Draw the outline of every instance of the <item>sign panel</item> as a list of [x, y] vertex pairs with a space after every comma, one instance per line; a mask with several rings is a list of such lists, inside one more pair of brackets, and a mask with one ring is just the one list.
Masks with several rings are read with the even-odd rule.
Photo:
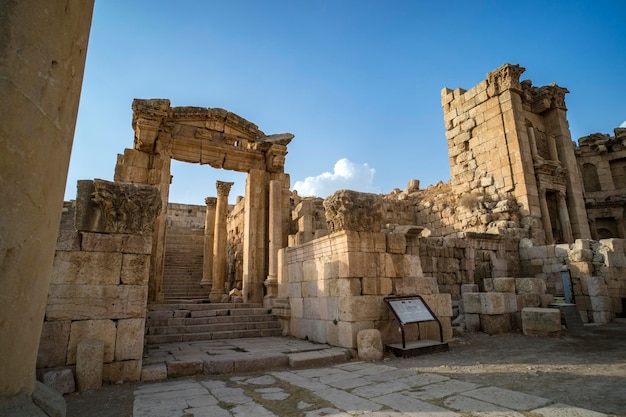
[[437, 320], [435, 318], [426, 306], [421, 298], [410, 298], [408, 299], [389, 300], [388, 302], [389, 306], [393, 309], [401, 323], [402, 324], [414, 322], [431, 321]]

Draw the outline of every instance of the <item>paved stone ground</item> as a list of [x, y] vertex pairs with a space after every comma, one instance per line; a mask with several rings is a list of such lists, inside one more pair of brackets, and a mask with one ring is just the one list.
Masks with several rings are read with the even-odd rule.
[[287, 416], [317, 417], [322, 416], [345, 417], [363, 416], [374, 417], [423, 417], [430, 416], [445, 417], [462, 416], [517, 417], [600, 417], [604, 414], [558, 403], [546, 398], [495, 387], [466, 382], [432, 373], [423, 373], [378, 363], [351, 362], [330, 367], [301, 370], [269, 371], [251, 376], [236, 376], [198, 380], [186, 379], [142, 385], [134, 390], [133, 417], [209, 417], [256, 416], [260, 417]]

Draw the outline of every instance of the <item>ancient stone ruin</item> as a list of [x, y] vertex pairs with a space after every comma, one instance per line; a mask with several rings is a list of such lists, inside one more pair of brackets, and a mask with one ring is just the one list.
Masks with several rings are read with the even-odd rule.
[[[107, 382], [148, 380], [168, 377], [169, 365], [142, 363], [142, 354], [148, 345], [173, 341], [219, 337], [173, 328], [174, 324], [200, 318], [243, 315], [237, 308], [264, 309], [275, 325], [255, 330], [254, 336], [281, 334], [356, 350], [359, 331], [377, 329], [385, 344], [399, 342], [398, 326], [383, 303], [384, 296], [420, 294], [440, 320], [445, 341], [465, 331], [481, 331], [493, 334], [519, 330], [527, 334], [549, 335], [561, 332], [561, 305], [573, 306], [575, 321], [569, 315], [565, 326], [571, 331], [579, 323], [606, 323], [625, 314], [626, 274], [624, 207], [626, 200], [626, 129], [616, 129], [614, 136], [595, 134], [572, 142], [566, 116], [565, 89], [555, 84], [539, 87], [519, 79], [525, 68], [505, 63], [470, 90], [444, 88], [441, 95], [452, 180], [421, 189], [417, 180], [384, 196], [341, 189], [326, 199], [299, 196], [290, 190], [290, 178], [283, 168], [292, 134], [266, 135], [254, 124], [221, 108], [172, 107], [168, 100], [134, 100], [133, 107], [134, 146], [119, 155], [113, 181], [79, 181], [76, 200], [64, 205], [37, 365], [39, 377], [79, 371], [81, 343], [86, 350], [93, 339], [102, 341], [100, 379]], [[227, 204], [232, 183], [217, 181], [214, 197], [206, 197], [206, 207], [168, 202], [171, 159], [246, 173], [246, 193], [232, 205]], [[409, 328], [409, 337], [439, 338], [436, 323], [426, 321]], [[252, 335], [230, 324], [232, 337]]]

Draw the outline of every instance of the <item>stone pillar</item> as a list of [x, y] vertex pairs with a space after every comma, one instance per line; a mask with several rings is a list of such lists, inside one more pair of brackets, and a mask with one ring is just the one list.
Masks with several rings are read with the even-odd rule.
[[537, 158], [538, 154], [534, 129], [532, 126], [527, 126], [527, 131], [531, 149], [531, 154], [533, 159]]
[[[44, 316], [77, 114], [94, 1], [38, 0], [4, 1], [0, 7], [0, 112], [0, 177], [2, 181], [2, 196], [0, 203], [0, 353], [0, 415], [13, 415], [3, 410], [12, 404], [38, 410], [30, 398], [35, 388], [35, 372], [38, 347]], [[22, 415], [31, 415], [21, 408]]]
[[216, 216], [215, 217], [216, 211], [217, 198], [213, 197], [208, 197], [204, 200], [207, 206], [205, 214], [204, 246], [203, 269], [203, 276], [200, 284], [204, 286], [212, 285], [213, 262], [214, 239]]
[[598, 240], [596, 225], [596, 219], [593, 217], [589, 217], [589, 226], [592, 240]]
[[559, 219], [562, 231], [563, 238], [565, 242], [571, 244], [574, 242], [570, 220], [566, 201], [565, 196], [563, 192], [557, 192], [558, 207]]
[[214, 234], [212, 280], [212, 286], [209, 298], [211, 302], [217, 303], [221, 302], [225, 292], [225, 285], [226, 263], [227, 230], [228, 196], [231, 188], [234, 183], [228, 182], [216, 181], [217, 195]]
[[554, 243], [554, 239], [552, 231], [552, 227], [550, 217], [546, 196], [546, 189], [539, 189], [539, 197], [541, 213], [542, 221], [545, 234], [545, 244], [549, 245]]
[[547, 135], [547, 140], [549, 155], [551, 160], [554, 161], [559, 162], [557, 147], [555, 137], [552, 135]]
[[271, 180], [269, 188], [269, 237], [268, 270], [268, 276], [264, 283], [266, 290], [266, 294], [264, 298], [264, 304], [271, 305], [271, 299], [277, 297], [277, 288], [278, 252], [282, 245], [282, 183], [278, 180]]

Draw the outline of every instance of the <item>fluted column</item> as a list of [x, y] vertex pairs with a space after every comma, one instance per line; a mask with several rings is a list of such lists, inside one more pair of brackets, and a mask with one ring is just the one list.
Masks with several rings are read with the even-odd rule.
[[281, 246], [282, 234], [282, 214], [281, 210], [282, 184], [280, 180], [271, 180], [269, 190], [269, 243], [268, 276], [264, 283], [266, 290], [266, 294], [264, 300], [266, 304], [270, 304], [272, 298], [276, 298], [278, 281], [277, 282], [278, 262], [278, 252]]
[[570, 221], [569, 214], [565, 197], [564, 193], [558, 191], [557, 195], [558, 207], [559, 219], [562, 231], [563, 238], [564, 242], [570, 244], [574, 242], [573, 237], [572, 229]]
[[226, 256], [227, 234], [228, 194], [234, 182], [228, 182], [216, 181], [217, 197], [215, 218], [213, 251], [212, 286], [209, 298], [211, 302], [221, 302], [225, 292]]
[[207, 197], [205, 200], [206, 206], [205, 218], [204, 241], [203, 268], [203, 275], [200, 284], [204, 286], [212, 285], [213, 261], [213, 256], [214, 236], [217, 198], [213, 197]]
[[552, 227], [550, 217], [547, 201], [546, 190], [541, 188], [539, 191], [540, 208], [541, 212], [542, 221], [546, 239], [545, 238], [545, 243], [549, 245], [554, 243], [554, 239], [552, 231]]

